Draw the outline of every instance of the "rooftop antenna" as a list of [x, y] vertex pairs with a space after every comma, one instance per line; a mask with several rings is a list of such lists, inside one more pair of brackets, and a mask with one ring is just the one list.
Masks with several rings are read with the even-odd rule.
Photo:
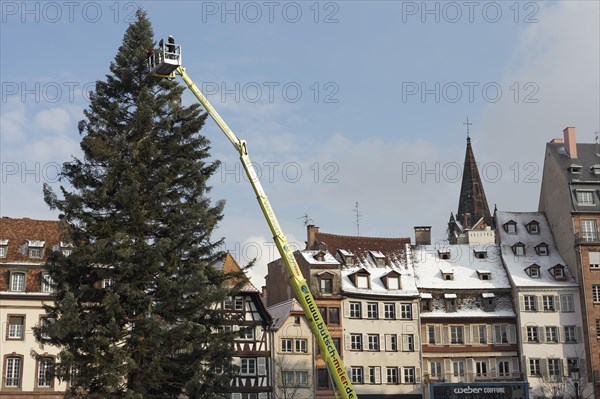
[[362, 216], [359, 211], [359, 205], [358, 200], [355, 204], [354, 210], [356, 219], [355, 222], [357, 230], [357, 236], [360, 236], [359, 222], [359, 218], [362, 217]]
[[303, 216], [296, 218], [299, 219], [304, 219], [304, 224], [305, 228], [310, 222], [312, 222], [314, 221], [310, 218], [309, 217], [307, 213], [306, 212]]
[[467, 126], [467, 140], [470, 140], [470, 131], [469, 126], [473, 124], [469, 122], [468, 115], [466, 118], [466, 122], [462, 122], [464, 123], [462, 124]]

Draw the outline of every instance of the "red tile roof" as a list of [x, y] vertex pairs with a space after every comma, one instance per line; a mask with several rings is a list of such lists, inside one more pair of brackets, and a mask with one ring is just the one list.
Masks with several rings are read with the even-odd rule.
[[410, 244], [410, 238], [402, 237], [392, 238], [374, 237], [348, 236], [338, 235], [327, 233], [317, 232], [315, 235], [316, 241], [327, 244], [327, 249], [333, 256], [337, 256], [337, 250], [340, 249], [350, 251], [362, 261], [368, 256], [368, 251], [378, 251], [385, 255], [388, 259], [400, 258], [405, 262], [405, 250], [406, 244]]
[[[46, 258], [46, 251], [56, 246], [60, 241], [60, 232], [59, 228], [60, 224], [60, 220], [35, 220], [27, 218], [16, 219], [14, 218], [2, 217], [0, 220], [0, 241], [8, 240], [7, 255], [5, 258], [0, 258], [0, 263], [25, 263], [27, 262], [39, 264], [44, 262]], [[29, 258], [26, 251], [28, 240], [39, 241], [44, 241], [43, 254], [42, 259], [33, 259]]]

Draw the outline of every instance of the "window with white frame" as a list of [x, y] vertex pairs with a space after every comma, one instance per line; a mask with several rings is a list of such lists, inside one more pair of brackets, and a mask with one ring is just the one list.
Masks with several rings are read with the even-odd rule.
[[390, 290], [397, 290], [400, 288], [399, 277], [395, 277], [389, 276], [387, 278], [387, 289]]
[[307, 339], [301, 338], [299, 338], [295, 340], [295, 352], [300, 353], [307, 353]]
[[464, 344], [464, 327], [462, 326], [450, 326], [450, 343], [453, 344]]
[[414, 351], [415, 345], [414, 335], [412, 334], [404, 334], [403, 333], [402, 338], [403, 351], [407, 352], [411, 352]]
[[401, 311], [401, 319], [410, 320], [412, 320], [412, 304], [410, 303], [402, 303], [401, 305], [400, 303]]
[[240, 338], [240, 339], [245, 340], [254, 340], [255, 338], [255, 331], [254, 327], [244, 327], [243, 332]]
[[479, 338], [479, 344], [486, 344], [487, 342], [487, 330], [486, 325], [480, 325], [476, 328], [478, 328]]
[[433, 325], [429, 325], [427, 330], [428, 340], [427, 342], [430, 344], [435, 344], [436, 342], [435, 326]]
[[529, 360], [529, 375], [532, 376], [541, 376], [541, 359], [531, 358]]
[[548, 245], [544, 243], [537, 245], [535, 248], [537, 254], [541, 256], [548, 256], [549, 254], [549, 249]]
[[393, 303], [384, 303], [384, 318], [387, 319], [395, 319], [395, 304]]
[[527, 311], [536, 311], [536, 297], [533, 295], [526, 295], [523, 297], [524, 301], [524, 310]]
[[308, 386], [308, 371], [295, 371], [295, 384], [298, 386]]
[[510, 368], [509, 364], [510, 364], [508, 360], [497, 360], [497, 364], [498, 374], [501, 377], [505, 377], [510, 376]]
[[367, 335], [368, 343], [368, 350], [371, 351], [379, 351], [379, 334], [369, 334]]
[[0, 258], [6, 258], [7, 256], [7, 245], [0, 245]]
[[408, 384], [412, 384], [416, 383], [416, 381], [415, 376], [416, 376], [414, 367], [405, 367], [403, 368], [404, 378], [404, 383]]
[[357, 280], [357, 288], [369, 288], [369, 277], [366, 275], [358, 275], [356, 276]]
[[372, 319], [377, 319], [378, 317], [378, 304], [376, 303], [367, 303], [367, 318]]
[[596, 220], [581, 220], [581, 238], [583, 241], [590, 242], [597, 241], [598, 239], [597, 225]]
[[[223, 302], [223, 309], [228, 310], [232, 309], [233, 305], [233, 298], [229, 296], [225, 298], [225, 299]], [[103, 286], [104, 288], [104, 284], [103, 282]]]
[[8, 315], [8, 334], [7, 338], [9, 339], [22, 340], [24, 337], [24, 332], [25, 316], [19, 315]]
[[49, 274], [43, 274], [42, 277], [42, 284], [41, 286], [42, 292], [49, 293], [54, 292], [54, 288], [55, 284], [53, 280]]
[[285, 370], [281, 372], [282, 385], [286, 387], [291, 387], [295, 385], [294, 380], [294, 372]]
[[588, 254], [589, 260], [589, 264], [591, 269], [600, 269], [600, 252], [594, 251], [589, 251]]
[[545, 311], [555, 311], [554, 298], [554, 296], [550, 295], [545, 295], [542, 297], [543, 309]]
[[21, 386], [22, 368], [22, 357], [7, 357], [5, 365], [5, 372], [4, 379], [5, 377], [4, 386], [12, 388], [17, 388]]
[[527, 337], [527, 342], [532, 342], [536, 343], [539, 342], [538, 330], [538, 326], [528, 326], [526, 327]]
[[579, 205], [590, 206], [595, 204], [594, 198], [593, 191], [590, 191], [576, 190], [576, 194], [577, 204]]
[[386, 382], [389, 384], [397, 384], [398, 382], [398, 368], [396, 367], [387, 367], [386, 370]]
[[539, 223], [536, 221], [532, 221], [526, 225], [529, 233], [532, 234], [539, 234], [540, 232], [539, 227]]
[[244, 310], [244, 298], [239, 296], [235, 296], [237, 297], [234, 297], [234, 310], [240, 311]]
[[517, 243], [512, 246], [513, 253], [517, 256], [521, 256], [525, 255], [525, 247], [523, 243]]
[[363, 367], [359, 367], [353, 366], [350, 371], [351, 371], [351, 382], [354, 383], [360, 384], [364, 382], [363, 375]]
[[494, 328], [494, 343], [497, 344], [508, 344], [509, 341], [508, 336], [508, 325], [495, 325]]
[[293, 344], [293, 339], [287, 338], [282, 338], [281, 341], [281, 351], [285, 353], [292, 353], [293, 349], [292, 350]]
[[454, 377], [464, 377], [465, 373], [465, 366], [464, 361], [453, 361], [453, 373]]
[[241, 361], [240, 371], [240, 375], [256, 375], [256, 359], [254, 358], [242, 358]]
[[386, 345], [386, 351], [397, 351], [397, 335], [393, 334], [387, 334], [385, 335]]
[[320, 294], [332, 294], [333, 292], [333, 279], [331, 275], [321, 275], [323, 276], [319, 276], [319, 282]]
[[350, 311], [350, 318], [361, 318], [361, 303], [359, 302], [351, 302], [349, 303]]
[[41, 247], [29, 247], [28, 254], [29, 257], [32, 258], [37, 259], [42, 258], [43, 250], [43, 248]]
[[548, 326], [545, 328], [546, 336], [546, 342], [558, 342], [558, 328], [555, 326]]
[[115, 282], [115, 279], [111, 277], [112, 278], [107, 278], [103, 279], [101, 284], [102, 288], [108, 288], [114, 286]]
[[370, 384], [374, 384], [379, 383], [379, 379], [380, 367], [378, 366], [369, 366], [368, 369], [368, 381]]
[[537, 266], [532, 266], [527, 269], [529, 276], [533, 278], [540, 278], [540, 270], [539, 266], [535, 265]]
[[[44, 327], [48, 327], [55, 323], [55, 319], [50, 317], [49, 317], [44, 316], [40, 318], [40, 326], [44, 328]], [[43, 331], [41, 333], [41, 338], [47, 339], [51, 338], [47, 332]]]
[[510, 221], [504, 224], [505, 230], [507, 233], [508, 234], [513, 235], [517, 233], [517, 229], [516, 222], [512, 221]]
[[351, 350], [362, 350], [362, 334], [352, 334], [350, 335], [351, 345]]
[[573, 343], [577, 342], [576, 327], [577, 326], [564, 326], [564, 341], [567, 343]]
[[478, 360], [476, 361], [475, 362], [475, 368], [476, 376], [479, 377], [486, 377], [487, 375], [487, 361], [485, 360]]
[[548, 375], [549, 375], [551, 379], [557, 379], [562, 376], [562, 368], [561, 359], [557, 359], [549, 358], [548, 361]]
[[575, 310], [574, 302], [574, 298], [572, 294], [562, 294], [564, 295], [560, 295], [560, 300], [561, 304], [560, 309], [561, 312], [574, 312]]
[[11, 291], [16, 292], [21, 292], [25, 291], [25, 273], [23, 272], [12, 272], [10, 276], [11, 280], [10, 288], [11, 286]]
[[431, 363], [430, 361], [430, 377], [435, 378], [439, 378], [442, 376], [441, 367], [441, 362], [432, 361]]
[[598, 303], [600, 303], [600, 285], [592, 285], [592, 296], [593, 302]]
[[49, 388], [53, 386], [52, 370], [53, 368], [54, 362], [52, 358], [43, 358], [38, 360], [37, 369], [38, 367], [37, 380], [37, 386], [43, 388]]

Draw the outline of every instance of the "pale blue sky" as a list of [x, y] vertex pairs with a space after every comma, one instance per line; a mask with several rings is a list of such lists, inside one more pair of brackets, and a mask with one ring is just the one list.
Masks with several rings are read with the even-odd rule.
[[[7, 217], [55, 218], [42, 201], [41, 181], [54, 181], [56, 165], [78, 154], [77, 124], [86, 105], [83, 87], [104, 78], [122, 40], [130, 15], [140, 6], [147, 10], [157, 39], [172, 34], [183, 47], [184, 63], [189, 73], [239, 137], [248, 141], [252, 159], [262, 168], [264, 184], [284, 230], [292, 241], [305, 241], [303, 221], [297, 218], [306, 213], [323, 232], [356, 235], [353, 210], [356, 200], [360, 205], [360, 235], [387, 236], [412, 236], [413, 225], [433, 225], [435, 237], [442, 239], [450, 211], [456, 211], [460, 185], [455, 173], [463, 161], [465, 148], [465, 116], [469, 116], [476, 159], [481, 163], [485, 189], [491, 208], [515, 211], [536, 210], [546, 141], [561, 135], [563, 127], [576, 125], [578, 141], [591, 142], [599, 128], [599, 12], [598, 1], [542, 2], [394, 2], [390, 1], [292, 2], [189, 2], [36, 2], [2, 1], [0, 42], [2, 95], [0, 116], [2, 177], [0, 213]], [[227, 199], [225, 218], [217, 234], [227, 238], [227, 247], [242, 264], [258, 255], [257, 275], [264, 275], [264, 266], [274, 255], [270, 234], [248, 183], [243, 178], [234, 150], [212, 121], [202, 132], [212, 140], [213, 155], [225, 165], [212, 181], [214, 199]]]

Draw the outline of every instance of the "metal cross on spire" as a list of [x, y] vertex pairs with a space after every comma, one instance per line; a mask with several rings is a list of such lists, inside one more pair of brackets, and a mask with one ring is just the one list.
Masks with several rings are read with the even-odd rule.
[[467, 121], [462, 124], [467, 126], [467, 139], [470, 139], [470, 133], [469, 126], [473, 124], [469, 122], [468, 117], [467, 115], [466, 120]]

